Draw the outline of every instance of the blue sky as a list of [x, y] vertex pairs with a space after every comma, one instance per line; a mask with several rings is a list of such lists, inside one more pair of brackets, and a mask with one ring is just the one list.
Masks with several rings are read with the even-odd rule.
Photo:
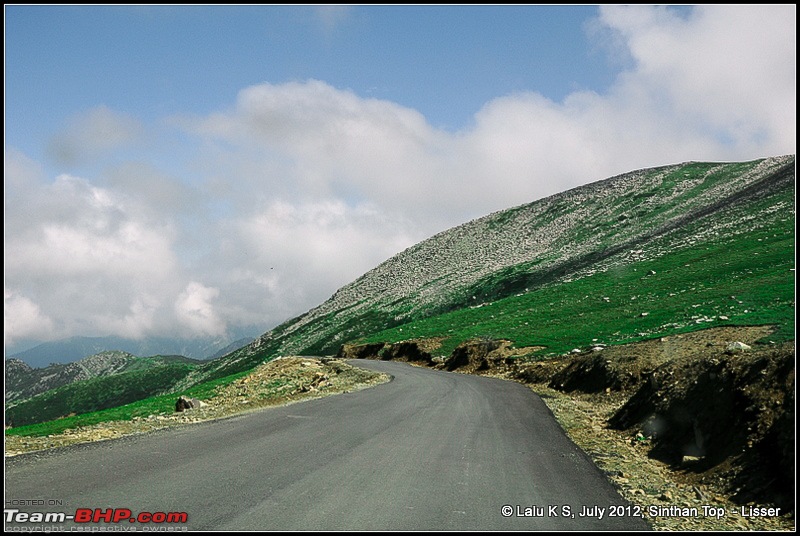
[[222, 335], [244, 325], [262, 331], [323, 301], [337, 289], [399, 251], [439, 231], [486, 214], [633, 169], [691, 160], [742, 160], [796, 152], [796, 6], [349, 6], [5, 6], [5, 341], [9, 349], [64, 336]]
[[463, 8], [411, 6], [332, 8], [262, 6], [252, 7], [173, 7], [11, 6], [6, 8], [6, 103], [8, 135], [46, 140], [55, 122], [100, 103], [150, 120], [179, 111], [206, 114], [229, 105], [240, 89], [257, 83], [317, 79], [364, 96], [385, 99], [419, 110], [433, 125], [455, 130], [469, 124], [474, 113], [494, 97], [533, 88], [555, 101], [577, 89], [604, 90], [613, 78], [613, 68], [584, 32], [587, 22], [597, 15], [597, 7], [513, 7], [467, 6]]

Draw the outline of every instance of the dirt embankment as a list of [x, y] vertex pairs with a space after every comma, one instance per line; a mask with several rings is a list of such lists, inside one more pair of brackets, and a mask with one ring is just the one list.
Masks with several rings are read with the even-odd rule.
[[484, 338], [467, 341], [456, 348], [451, 355], [445, 358], [433, 356], [441, 346], [442, 339], [423, 339], [392, 343], [376, 343], [360, 345], [354, 344], [344, 344], [336, 357], [342, 359], [361, 359], [396, 360], [428, 365], [438, 369], [468, 373], [473, 373], [506, 368], [520, 357], [541, 349], [541, 347], [532, 347], [514, 348], [511, 341]]
[[[515, 358], [530, 353], [532, 349], [513, 349], [507, 341], [474, 340], [461, 345], [448, 358], [434, 358], [430, 341], [408, 341], [400, 344], [414, 355], [426, 355], [406, 360], [440, 369], [497, 376], [525, 383], [542, 396], [571, 438], [588, 453], [627, 499], [642, 506], [697, 508], [704, 506], [725, 508], [726, 517], [667, 516], [650, 519], [658, 530], [787, 530], [794, 527], [795, 491], [795, 345], [755, 345], [772, 331], [768, 327], [718, 328], [621, 346], [598, 346], [565, 356], [534, 362]], [[344, 346], [338, 356], [380, 359], [397, 354], [396, 345]], [[780, 516], [748, 517], [741, 515], [741, 507], [780, 508]], [[743, 350], [729, 345], [737, 340], [751, 347]]]

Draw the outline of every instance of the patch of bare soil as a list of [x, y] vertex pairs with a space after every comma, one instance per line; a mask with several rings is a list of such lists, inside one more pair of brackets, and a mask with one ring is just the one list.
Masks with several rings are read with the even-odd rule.
[[218, 388], [216, 394], [203, 402], [203, 406], [167, 415], [151, 415], [145, 418], [135, 418], [130, 421], [115, 421], [72, 429], [45, 437], [5, 436], [5, 457], [25, 453], [83, 443], [113, 439], [135, 434], [145, 433], [166, 428], [228, 417], [246, 412], [365, 388], [389, 381], [389, 376], [354, 367], [338, 359], [287, 357], [268, 362], [256, 368], [248, 375], [230, 384]]

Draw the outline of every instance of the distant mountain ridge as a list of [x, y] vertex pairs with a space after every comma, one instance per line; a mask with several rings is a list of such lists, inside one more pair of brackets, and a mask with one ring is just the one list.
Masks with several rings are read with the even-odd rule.
[[186, 340], [163, 338], [149, 338], [138, 340], [115, 337], [83, 337], [79, 336], [40, 344], [30, 349], [7, 356], [24, 362], [34, 368], [45, 367], [53, 363], [61, 364], [73, 362], [106, 351], [119, 351], [138, 356], [163, 355], [179, 355], [200, 360], [213, 359], [250, 343], [255, 338], [241, 332], [237, 332], [227, 337], [206, 338]]
[[75, 362], [63, 364], [53, 364], [44, 368], [33, 368], [16, 358], [7, 359], [5, 363], [5, 404], [13, 404], [45, 392], [79, 381], [103, 377], [170, 364], [182, 363], [197, 366], [201, 361], [181, 356], [155, 356], [143, 358], [120, 351], [106, 351], [85, 358]]
[[213, 360], [226, 355], [247, 345], [251, 343], [255, 340], [255, 337], [246, 337], [239, 339], [218, 350], [212, 355], [207, 358], [207, 360]]

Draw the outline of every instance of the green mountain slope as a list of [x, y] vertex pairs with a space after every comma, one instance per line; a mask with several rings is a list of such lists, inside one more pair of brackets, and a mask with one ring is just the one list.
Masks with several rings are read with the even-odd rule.
[[795, 156], [791, 155], [736, 163], [688, 163], [636, 171], [590, 184], [529, 204], [489, 215], [439, 234], [391, 258], [337, 292], [323, 304], [263, 335], [250, 345], [195, 370], [184, 381], [185, 385], [241, 371], [281, 354], [335, 354], [343, 343], [358, 341], [391, 342], [419, 337], [443, 337], [443, 355], [469, 337], [482, 336], [509, 339], [517, 346], [542, 346], [551, 353], [599, 341], [610, 344], [718, 325], [776, 324], [779, 338], [794, 338], [794, 256]]
[[152, 365], [146, 368], [78, 381], [53, 389], [7, 408], [5, 412], [5, 425], [20, 426], [44, 422], [72, 415], [93, 412], [126, 404], [156, 395], [170, 390], [193, 369], [194, 365], [182, 363]]
[[74, 362], [65, 364], [55, 363], [43, 368], [32, 368], [19, 359], [7, 359], [5, 363], [5, 405], [14, 405], [32, 397], [74, 382], [113, 375], [136, 370], [142, 370], [156, 366], [175, 363], [183, 363], [191, 365], [199, 365], [200, 361], [180, 356], [164, 356], [138, 357], [124, 351], [104, 351]]

